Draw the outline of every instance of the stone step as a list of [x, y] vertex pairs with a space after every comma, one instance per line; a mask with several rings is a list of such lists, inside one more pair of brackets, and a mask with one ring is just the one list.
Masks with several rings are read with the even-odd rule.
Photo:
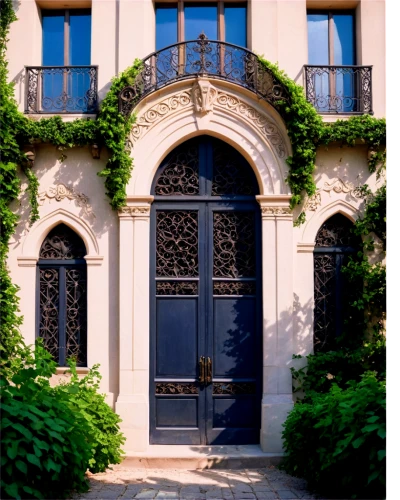
[[184, 469], [188, 470], [207, 469], [242, 469], [259, 468], [278, 465], [282, 460], [284, 454], [278, 453], [264, 453], [261, 449], [259, 445], [215, 446], [177, 445], [150, 445], [145, 452], [126, 452], [126, 456], [119, 467], [158, 469]]

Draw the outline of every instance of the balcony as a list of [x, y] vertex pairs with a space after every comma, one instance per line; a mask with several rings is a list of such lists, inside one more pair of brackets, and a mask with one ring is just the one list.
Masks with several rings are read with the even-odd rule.
[[260, 64], [257, 55], [242, 47], [219, 41], [209, 40], [203, 32], [198, 39], [174, 44], [150, 55], [143, 60], [143, 69], [132, 85], [125, 88], [119, 93], [119, 110], [124, 116], [128, 116], [134, 107], [147, 95], [177, 81], [202, 76], [225, 80], [241, 86], [255, 93], [260, 97], [275, 107], [277, 102], [290, 101], [287, 89], [275, 77], [269, 69]]
[[328, 66], [304, 65], [306, 94], [307, 99], [316, 109], [320, 114], [347, 114], [351, 115], [360, 114], [373, 114], [372, 101], [372, 66]]
[[25, 113], [34, 114], [72, 114], [70, 113], [89, 114], [96, 113], [98, 105], [97, 84], [98, 66], [31, 66], [26, 68], [26, 94]]

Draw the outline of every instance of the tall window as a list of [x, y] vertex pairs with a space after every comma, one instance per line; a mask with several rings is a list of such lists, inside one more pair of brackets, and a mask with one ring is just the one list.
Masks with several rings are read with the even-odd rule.
[[[355, 19], [353, 11], [339, 12], [335, 11], [329, 12], [323, 12], [309, 11], [307, 15], [308, 27], [308, 64], [322, 66], [350, 66], [356, 64], [355, 43]], [[357, 83], [354, 79], [354, 73], [349, 69], [331, 70], [327, 68], [318, 75], [314, 75], [317, 92], [320, 96], [327, 96], [327, 102], [318, 104], [319, 111], [329, 111], [333, 107], [340, 111], [346, 112], [353, 111], [354, 103], [353, 99]]]
[[[56, 111], [61, 107], [61, 101], [65, 100], [64, 106], [70, 111], [78, 111], [84, 107], [84, 103], [79, 102], [88, 90], [91, 83], [89, 70], [81, 67], [90, 65], [91, 59], [91, 9], [80, 9], [78, 10], [42, 10], [43, 47], [42, 54], [42, 64], [53, 68], [45, 71], [43, 75], [43, 92], [42, 99], [44, 108], [48, 111]], [[53, 67], [73, 66], [67, 70]]]
[[186, 2], [180, 1], [169, 4], [156, 4], [156, 50], [160, 50], [169, 45], [179, 42], [197, 39], [200, 33], [204, 32], [209, 39], [223, 41], [244, 47], [247, 47], [247, 10], [246, 3], [220, 1], [216, 2]]
[[341, 214], [336, 214], [326, 221], [321, 227], [316, 235], [314, 254], [314, 352], [325, 352], [335, 348], [335, 339], [342, 334], [346, 315], [344, 310], [352, 301], [352, 290], [346, 283], [345, 276], [342, 272], [342, 268], [348, 261], [350, 255], [355, 256], [360, 247], [359, 238], [353, 234], [351, 221]]
[[85, 259], [86, 249], [82, 240], [77, 234], [64, 224], [60, 224], [50, 231], [41, 246], [38, 264], [38, 335], [43, 338], [44, 344], [57, 363], [61, 366], [66, 366], [66, 359], [74, 357], [78, 366], [87, 366], [87, 273]]

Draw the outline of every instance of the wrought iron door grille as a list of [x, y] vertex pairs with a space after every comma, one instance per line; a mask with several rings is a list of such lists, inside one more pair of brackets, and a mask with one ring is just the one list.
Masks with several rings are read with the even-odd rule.
[[307, 100], [314, 106], [319, 113], [326, 113], [331, 114], [335, 113], [362, 114], [373, 114], [372, 101], [372, 66], [335, 66], [329, 65], [325, 66], [305, 65], [305, 83]]
[[98, 106], [98, 66], [30, 66], [26, 68], [26, 96], [25, 113], [96, 113]]

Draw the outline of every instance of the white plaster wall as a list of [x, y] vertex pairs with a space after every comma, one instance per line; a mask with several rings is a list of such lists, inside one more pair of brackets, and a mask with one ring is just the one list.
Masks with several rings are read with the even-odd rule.
[[106, 197], [103, 178], [97, 177], [97, 172], [103, 168], [107, 159], [107, 154], [103, 150], [100, 160], [93, 160], [89, 147], [76, 148], [64, 151], [67, 157], [61, 164], [58, 160], [61, 153], [52, 145], [39, 145], [36, 149], [36, 158], [34, 170], [40, 182], [39, 193], [45, 192], [50, 188], [61, 183], [87, 196], [95, 218], [87, 216], [82, 207], [77, 206], [75, 200], [64, 199], [60, 201], [47, 198], [39, 208], [40, 218], [30, 229], [28, 225], [29, 208], [25, 177], [21, 175], [23, 192], [20, 198], [12, 207], [21, 218], [15, 234], [11, 239], [8, 263], [12, 279], [21, 289], [19, 295], [21, 299], [20, 307], [25, 319], [21, 329], [27, 344], [33, 344], [35, 337], [36, 270], [36, 261], [29, 262], [29, 258], [37, 258], [42, 240], [59, 219], [64, 221], [86, 240], [88, 251], [92, 258], [88, 262], [88, 365], [101, 364], [100, 371], [102, 375], [101, 391], [106, 393], [111, 404], [119, 393], [118, 377], [119, 369], [118, 308], [119, 293], [118, 288], [118, 216], [111, 208]]

